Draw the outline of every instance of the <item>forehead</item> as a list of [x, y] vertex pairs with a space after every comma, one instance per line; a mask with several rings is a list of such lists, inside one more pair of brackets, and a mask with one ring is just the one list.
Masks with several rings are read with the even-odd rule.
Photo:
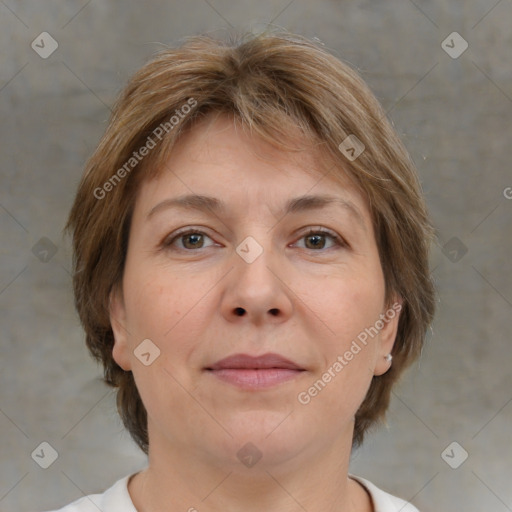
[[167, 157], [155, 177], [142, 183], [138, 195], [147, 214], [157, 201], [171, 197], [196, 194], [220, 197], [227, 206], [236, 201], [247, 204], [254, 201], [267, 204], [274, 211], [280, 211], [285, 201], [289, 204], [290, 197], [327, 195], [350, 199], [368, 220], [369, 215], [367, 202], [349, 174], [334, 160], [319, 142], [306, 139], [296, 128], [290, 125], [289, 138], [284, 142], [286, 149], [277, 146], [257, 135], [251, 133], [231, 116], [219, 114], [203, 118], [184, 132]]
[[[306, 138], [293, 123], [290, 119], [283, 118], [283, 123], [287, 122], [286, 129], [287, 136], [285, 141], [276, 134], [264, 132], [267, 138], [263, 138], [254, 128], [252, 131], [235, 116], [221, 113], [214, 113], [189, 126], [187, 130], [177, 142], [172, 155], [168, 163], [180, 158], [185, 152], [188, 159], [206, 160], [213, 165], [221, 164], [225, 156], [234, 157], [235, 155], [254, 158], [279, 170], [285, 171], [290, 168], [302, 171], [316, 177], [320, 174], [325, 174], [335, 163], [322, 148], [319, 141]], [[343, 179], [349, 179], [345, 172], [341, 172]]]

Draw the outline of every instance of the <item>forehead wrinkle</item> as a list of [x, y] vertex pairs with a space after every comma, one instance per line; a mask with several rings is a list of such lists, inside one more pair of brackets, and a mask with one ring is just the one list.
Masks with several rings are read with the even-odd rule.
[[[287, 215], [322, 209], [332, 205], [338, 205], [345, 209], [358, 223], [366, 232], [366, 225], [363, 217], [358, 208], [350, 201], [338, 196], [328, 195], [305, 195], [289, 199], [282, 208], [281, 213], [282, 217]], [[146, 220], [148, 220], [160, 211], [172, 208], [179, 208], [207, 212], [213, 212], [220, 215], [226, 215], [228, 208], [226, 203], [221, 199], [215, 197], [199, 194], [190, 194], [166, 199], [154, 206], [147, 214]]]

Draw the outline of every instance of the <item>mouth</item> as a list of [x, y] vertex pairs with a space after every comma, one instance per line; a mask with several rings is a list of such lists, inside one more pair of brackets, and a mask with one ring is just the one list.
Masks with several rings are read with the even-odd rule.
[[296, 363], [277, 354], [270, 353], [255, 357], [245, 354], [236, 354], [223, 359], [204, 369], [210, 374], [223, 381], [244, 389], [255, 389], [268, 388], [295, 378], [307, 370]]

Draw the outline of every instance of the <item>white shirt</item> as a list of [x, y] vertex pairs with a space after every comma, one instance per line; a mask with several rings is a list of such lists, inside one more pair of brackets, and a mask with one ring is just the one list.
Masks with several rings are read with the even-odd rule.
[[[128, 481], [132, 475], [128, 475], [120, 479], [104, 493], [85, 496], [56, 511], [50, 512], [98, 512], [99, 509], [103, 512], [138, 512], [135, 507], [128, 492]], [[399, 498], [393, 496], [383, 491], [367, 480], [362, 478], [350, 475], [351, 478], [359, 482], [370, 494], [375, 512], [420, 512], [413, 505]]]

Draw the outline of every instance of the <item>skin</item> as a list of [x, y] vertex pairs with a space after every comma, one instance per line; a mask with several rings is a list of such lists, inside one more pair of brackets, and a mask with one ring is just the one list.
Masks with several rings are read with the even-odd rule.
[[[284, 152], [243, 131], [227, 116], [208, 117], [180, 140], [160, 177], [143, 183], [136, 201], [122, 286], [112, 293], [110, 310], [115, 339], [113, 357], [123, 369], [131, 371], [148, 414], [149, 466], [130, 479], [128, 490], [139, 512], [163, 510], [234, 511], [372, 511], [371, 499], [362, 487], [347, 476], [356, 411], [364, 398], [373, 376], [385, 373], [391, 365], [384, 357], [391, 351], [397, 331], [398, 314], [306, 405], [299, 403], [297, 395], [308, 388], [349, 349], [353, 340], [390, 308], [384, 303], [384, 279], [367, 202], [347, 179], [343, 186], [319, 167], [320, 156], [310, 149], [296, 153]], [[244, 390], [222, 381], [203, 368], [233, 353], [260, 355], [272, 351], [292, 360], [306, 370], [293, 379], [264, 390]], [[227, 203], [224, 213], [163, 207], [147, 220], [148, 211], [163, 200], [189, 193], [211, 195]], [[336, 203], [317, 209], [280, 215], [286, 200], [306, 194], [331, 194], [351, 202], [359, 212], [360, 220]], [[264, 249], [261, 255], [250, 264], [240, 257], [235, 248], [249, 235]], [[151, 339], [161, 354], [147, 367], [133, 353], [143, 339]], [[237, 458], [237, 452], [250, 441], [263, 456], [253, 467], [247, 467]], [[345, 241], [340, 247], [327, 235], [305, 235], [310, 227], [330, 229]], [[202, 237], [183, 236], [173, 239], [177, 230], [188, 226], [206, 234]]]

